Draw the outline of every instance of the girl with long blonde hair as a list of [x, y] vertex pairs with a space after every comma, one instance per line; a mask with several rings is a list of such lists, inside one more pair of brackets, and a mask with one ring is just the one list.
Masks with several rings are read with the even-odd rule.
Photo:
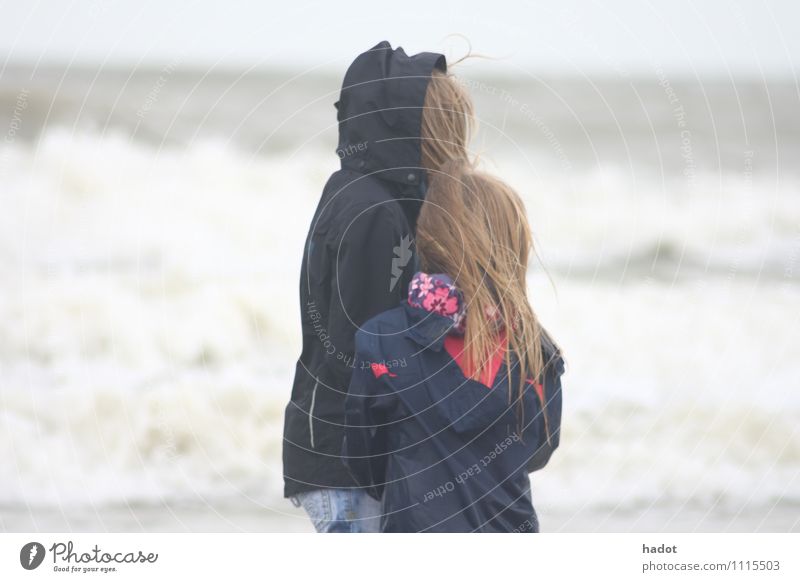
[[368, 321], [356, 336], [356, 366], [346, 403], [345, 461], [358, 482], [383, 503], [381, 531], [479, 531], [534, 532], [540, 529], [532, 503], [528, 473], [544, 466], [559, 443], [563, 362], [560, 351], [541, 325], [527, 298], [527, 273], [533, 238], [521, 198], [507, 184], [459, 159], [446, 162], [434, 173], [417, 224], [417, 249], [422, 270], [411, 280], [407, 302]]

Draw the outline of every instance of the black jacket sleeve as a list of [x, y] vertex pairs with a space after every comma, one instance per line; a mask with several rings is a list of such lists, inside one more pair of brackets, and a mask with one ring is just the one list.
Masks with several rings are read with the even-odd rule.
[[334, 389], [346, 391], [355, 366], [354, 338], [363, 323], [382, 312], [397, 306], [401, 299], [407, 292], [408, 271], [413, 268], [410, 235], [406, 233], [399, 212], [382, 204], [364, 210], [345, 223], [341, 234], [334, 239], [329, 250], [334, 268], [329, 313], [329, 333], [335, 349], [330, 368], [333, 373]]
[[[394, 394], [372, 370], [370, 357], [366, 351], [358, 349], [356, 354], [357, 365], [352, 377], [345, 403], [345, 435], [342, 448], [342, 459], [358, 484], [365, 488], [368, 494], [377, 499], [381, 498], [385, 482], [387, 453], [386, 426], [388, 412], [394, 405]], [[375, 339], [358, 334], [357, 344], [369, 343]]]

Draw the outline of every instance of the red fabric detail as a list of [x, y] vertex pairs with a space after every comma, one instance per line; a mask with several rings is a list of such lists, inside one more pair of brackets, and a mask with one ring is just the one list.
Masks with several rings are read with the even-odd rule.
[[527, 383], [533, 385], [542, 406], [544, 405], [544, 391], [542, 383], [537, 383], [529, 379]]
[[[504, 360], [507, 343], [507, 339], [504, 331], [501, 330], [498, 343], [489, 366], [486, 367], [479, 381], [490, 389], [492, 388], [500, 368]], [[473, 372], [471, 369], [467, 369], [466, 360], [466, 354], [464, 350], [464, 336], [456, 335], [446, 335], [444, 342], [445, 349], [448, 353], [456, 362], [466, 377], [471, 377]]]
[[396, 377], [397, 375], [390, 372], [385, 364], [376, 363], [372, 363], [370, 366], [375, 377], [378, 378], [383, 375], [387, 374], [391, 377]]

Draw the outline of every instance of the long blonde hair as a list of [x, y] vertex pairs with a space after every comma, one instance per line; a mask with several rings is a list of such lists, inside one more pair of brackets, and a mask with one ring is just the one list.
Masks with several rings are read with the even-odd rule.
[[[533, 248], [531, 231], [523, 202], [514, 190], [498, 178], [474, 169], [471, 165], [456, 160], [445, 164], [438, 172], [434, 172], [418, 219], [416, 243], [422, 270], [429, 272], [441, 272], [451, 276], [462, 293], [466, 305], [465, 360], [474, 380], [481, 378], [496, 352], [501, 333], [505, 333], [508, 342], [505, 357], [510, 382], [512, 365], [519, 365], [519, 374], [517, 419], [520, 432], [524, 423], [523, 394], [529, 379], [543, 385], [542, 329], [527, 297], [526, 279], [528, 260]], [[549, 440], [549, 427], [544, 413], [546, 433]]]
[[435, 69], [432, 73], [427, 89], [423, 105], [421, 125], [421, 164], [425, 169], [434, 171], [450, 160], [459, 160], [466, 161], [468, 157], [468, 148], [475, 126], [474, 107], [469, 93], [452, 74]]

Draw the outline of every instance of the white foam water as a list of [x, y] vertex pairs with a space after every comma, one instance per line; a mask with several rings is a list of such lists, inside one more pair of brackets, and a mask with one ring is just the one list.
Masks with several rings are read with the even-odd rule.
[[[148, 146], [113, 133], [102, 135], [49, 129], [36, 144], [5, 144], [0, 232], [0, 322], [0, 507], [89, 508], [167, 502], [229, 500], [283, 507], [280, 457], [282, 418], [299, 349], [297, 286], [303, 240], [320, 191], [337, 158], [327, 151], [302, 149], [273, 156], [252, 156], [223, 141], [199, 140], [182, 148]], [[623, 510], [664, 505], [715, 507], [728, 510], [800, 505], [800, 344], [798, 340], [800, 183], [757, 176], [740, 181], [700, 178], [700, 193], [690, 195], [677, 183], [607, 169], [567, 181], [558, 173], [512, 160], [496, 167], [525, 197], [542, 256], [555, 285], [533, 264], [531, 299], [538, 314], [565, 349], [563, 444], [548, 468], [532, 478], [537, 505], [577, 514], [607, 508]]]

